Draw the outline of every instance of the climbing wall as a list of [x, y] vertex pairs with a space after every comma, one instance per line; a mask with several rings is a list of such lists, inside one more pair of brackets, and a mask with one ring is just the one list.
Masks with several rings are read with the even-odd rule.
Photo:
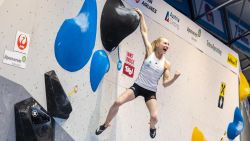
[[[84, 3], [84, 1], [58, 0], [39, 1], [29, 0], [17, 1], [19, 0], [12, 0], [8, 1], [0, 1], [0, 15], [1, 19], [0, 36], [1, 40], [0, 45], [1, 46], [0, 53], [0, 75], [24, 87], [34, 99], [36, 99], [46, 110], [46, 97], [44, 73], [54, 69], [66, 94], [73, 92], [74, 87], [78, 85], [78, 91], [69, 97], [73, 110], [68, 120], [57, 120], [57, 123], [62, 126], [65, 131], [76, 141], [90, 141], [99, 140], [97, 136], [95, 136], [94, 131], [103, 120], [111, 103], [116, 96], [117, 90], [117, 72], [116, 67], [117, 51], [111, 54], [107, 54], [110, 60], [110, 66], [109, 73], [104, 78], [96, 92], [92, 92], [90, 84], [90, 70], [91, 58], [83, 69], [75, 72], [69, 72], [63, 69], [57, 62], [54, 52], [54, 44], [59, 29], [65, 19], [75, 17]], [[26, 68], [20, 68], [3, 63], [5, 50], [14, 52], [15, 42], [17, 31], [21, 31], [30, 35], [30, 46], [26, 62]], [[97, 17], [97, 30], [95, 47], [93, 52], [96, 50], [103, 49], [100, 37], [99, 25], [101, 10], [104, 4], [104, 1], [98, 0], [97, 5], [98, 10]], [[109, 132], [101, 138], [104, 140], [111, 140], [115, 135], [110, 133], [115, 131], [111, 128]], [[5, 89], [2, 85], [0, 89]], [[4, 96], [4, 92], [0, 94]], [[6, 136], [1, 134], [1, 137]]]
[[[156, 140], [184, 141], [191, 140], [194, 127], [198, 127], [208, 141], [220, 141], [224, 136], [224, 140], [229, 140], [224, 135], [227, 129], [229, 123], [233, 121], [234, 109], [239, 105], [238, 90], [238, 76], [237, 67], [232, 66], [228, 61], [228, 54], [231, 53], [237, 58], [239, 57], [235, 52], [229, 49], [203, 30], [201, 30], [201, 36], [198, 32], [199, 27], [183, 16], [168, 5], [164, 4], [164, 2], [143, 0], [140, 1], [126, 0], [127, 6], [138, 7], [144, 12], [149, 31], [149, 39], [152, 41], [159, 37], [166, 37], [170, 43], [170, 47], [165, 56], [171, 63], [171, 68], [170, 72], [172, 78], [176, 70], [181, 71], [181, 76], [170, 86], [165, 89], [162, 85], [162, 78], [159, 82], [157, 94], [158, 119]], [[120, 108], [120, 112], [117, 119], [117, 140], [122, 141], [128, 140], [135, 141], [141, 140], [146, 141], [150, 141], [149, 130], [149, 113], [142, 97], [138, 98]], [[138, 28], [136, 33], [128, 37], [121, 45], [123, 62], [126, 62], [127, 58], [131, 58], [128, 54], [133, 54], [134, 77], [132, 78], [122, 72], [119, 72], [118, 87], [118, 95], [132, 85], [138, 74], [144, 58], [145, 52], [145, 48]], [[222, 109], [218, 107], [219, 98], [222, 92], [224, 92], [224, 101]], [[194, 34], [185, 34], [190, 32]], [[238, 136], [235, 140], [239, 140]], [[225, 88], [222, 88], [224, 83]], [[211, 48], [210, 44], [213, 44]]]
[[[156, 140], [191, 140], [192, 133], [194, 127], [198, 127], [203, 133], [208, 140], [215, 141], [220, 140], [226, 130], [228, 125], [233, 119], [233, 115], [235, 107], [238, 106], [238, 76], [234, 73], [218, 63], [209, 57], [169, 31], [163, 28], [159, 27], [159, 25], [146, 18], [150, 31], [150, 39], [154, 39], [160, 36], [167, 37], [170, 41], [170, 47], [165, 57], [171, 62], [171, 79], [176, 70], [181, 71], [181, 76], [170, 86], [165, 89], [162, 85], [162, 78], [159, 82], [157, 94], [157, 99], [158, 115], [159, 121], [157, 125], [157, 133]], [[117, 125], [119, 130], [117, 130], [117, 140], [121, 141], [124, 140], [143, 140], [147, 141], [151, 140], [149, 134], [149, 114], [143, 98], [139, 96], [139, 98], [121, 108], [118, 117]], [[135, 78], [130, 78], [126, 75], [120, 73], [119, 78], [119, 84], [118, 95], [127, 88], [132, 85], [138, 74], [144, 57], [145, 51], [142, 41], [138, 39], [141, 42], [129, 40], [130, 41], [124, 43], [123, 57], [125, 61], [127, 51], [134, 54], [135, 66]], [[218, 102], [220, 94], [222, 81], [226, 84], [223, 109], [218, 107]], [[139, 30], [135, 36], [141, 37], [140, 36]]]
[[[106, 116], [109, 108], [113, 102], [121, 93], [132, 85], [138, 74], [144, 58], [145, 51], [142, 39], [138, 28], [120, 43], [120, 56], [123, 63], [120, 71], [117, 70], [118, 50], [115, 50], [110, 53], [106, 51], [110, 64], [109, 70], [100, 83], [96, 91], [92, 92], [90, 81], [90, 69], [92, 56], [82, 69], [74, 72], [69, 72], [59, 65], [55, 56], [55, 41], [59, 30], [65, 19], [69, 19], [75, 17], [86, 0], [81, 1], [61, 0], [33, 1], [35, 0], [0, 0], [0, 16], [1, 20], [0, 33], [0, 75], [8, 80], [21, 86], [47, 110], [46, 93], [44, 75], [47, 71], [55, 70], [60, 82], [72, 105], [72, 111], [68, 120], [55, 119], [57, 123], [73, 140], [80, 141], [123, 141], [127, 140], [134, 141], [144, 141], [151, 140], [149, 134], [149, 115], [143, 99], [139, 97], [133, 101], [124, 105], [120, 110], [117, 116], [112, 122], [112, 126], [99, 136], [94, 135], [95, 129], [104, 122]], [[165, 57], [171, 62], [171, 75], [177, 70], [181, 71], [181, 75], [175, 83], [169, 87], [163, 88], [160, 79], [157, 95], [159, 121], [157, 125], [157, 133], [156, 140], [184, 141], [191, 140], [192, 132], [194, 127], [198, 127], [204, 134], [208, 141], [219, 141], [226, 130], [228, 125], [233, 119], [234, 108], [238, 105], [238, 72], [239, 63], [235, 65], [234, 58], [238, 59], [238, 55], [234, 52], [225, 46], [203, 30], [201, 41], [198, 36], [197, 30], [176, 30], [184, 26], [176, 24], [162, 26], [162, 22], [172, 18], [172, 22], [179, 19], [184, 24], [197, 28], [198, 26], [190, 21], [168, 5], [158, 0], [151, 1], [149, 0], [123, 1], [126, 7], [139, 7], [145, 14], [146, 21], [149, 28], [149, 37], [150, 41], [160, 36], [168, 38], [170, 43], [170, 47]], [[15, 53], [14, 49], [16, 37], [18, 31], [29, 34], [30, 38], [29, 49], [24, 61], [25, 67], [21, 68], [15, 64], [9, 65], [4, 62], [6, 50]], [[96, 0], [97, 4], [97, 27], [96, 38], [93, 53], [97, 50], [104, 50], [101, 39], [100, 26], [100, 22], [102, 10], [106, 1], [100, 0]], [[224, 101], [223, 108], [218, 108], [218, 102], [223, 82], [226, 86], [224, 93]], [[163, 13], [163, 19], [155, 19], [150, 13], [159, 13], [160, 9], [170, 10]], [[9, 129], [5, 132], [0, 132], [0, 140], [8, 138], [7, 136], [16, 134], [7, 133], [15, 129]], [[1, 129], [6, 129], [3, 127], [14, 127], [14, 109], [13, 109], [11, 126], [5, 124], [0, 126]], [[8, 105], [0, 104], [0, 121], [4, 121], [1, 114]], [[228, 58], [228, 53], [230, 53], [235, 57], [228, 62], [222, 59]], [[7, 98], [5, 91], [1, 91], [1, 97]], [[223, 54], [218, 57], [218, 45]], [[0, 89], [8, 89], [7, 85], [0, 85]], [[187, 37], [190, 36], [190, 40], [181, 36], [180, 33]], [[155, 7], [155, 5], [163, 5], [163, 8]], [[165, 26], [169, 27], [173, 26], [174, 30], [166, 28]], [[130, 66], [124, 68], [125, 63]], [[77, 92], [73, 91], [77, 85]], [[179, 16], [174, 16], [176, 12]], [[15, 90], [11, 95], [15, 95]], [[198, 43], [194, 41], [198, 39]], [[213, 41], [217, 43], [210, 43]]]

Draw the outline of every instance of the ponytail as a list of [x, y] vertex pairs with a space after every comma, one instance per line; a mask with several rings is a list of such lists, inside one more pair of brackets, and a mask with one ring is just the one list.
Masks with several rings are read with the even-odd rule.
[[160, 37], [158, 38], [152, 42], [151, 41], [151, 45], [153, 49], [154, 52], [156, 48], [156, 44], [160, 43], [160, 41], [161, 41], [163, 37]]
[[154, 52], [156, 47], [157, 41], [157, 40], [154, 40], [151, 44], [153, 50]]

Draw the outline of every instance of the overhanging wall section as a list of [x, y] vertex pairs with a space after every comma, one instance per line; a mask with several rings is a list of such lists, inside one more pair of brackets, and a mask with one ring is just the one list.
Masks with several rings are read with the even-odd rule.
[[[4, 0], [0, 2], [0, 19], [1, 17], [0, 36], [1, 40], [0, 45], [0, 75], [21, 85], [46, 109], [46, 97], [44, 73], [54, 69], [64, 89], [67, 94], [73, 90], [74, 86], [78, 85], [78, 91], [73, 96], [69, 97], [73, 110], [68, 120], [58, 122], [68, 133], [74, 140], [78, 141], [111, 140], [115, 137], [111, 133], [116, 131], [111, 128], [106, 135], [99, 137], [94, 134], [95, 130], [105, 118], [107, 111], [116, 95], [117, 91], [116, 83], [117, 81], [117, 71], [116, 67], [117, 51], [113, 53], [108, 54], [111, 66], [108, 73], [100, 84], [98, 89], [95, 93], [91, 90], [89, 74], [90, 74], [90, 68], [91, 58], [86, 66], [82, 69], [76, 72], [69, 72], [60, 67], [56, 60], [54, 53], [54, 42], [59, 29], [64, 20], [76, 16], [85, 1], [54, 0], [42, 1], [26, 0], [22, 1], [14, 0]], [[30, 46], [25, 69], [19, 68], [2, 63], [5, 49], [6, 50], [14, 51], [15, 38], [18, 30], [30, 34], [31, 39]], [[103, 49], [101, 41], [99, 28], [102, 9], [105, 2], [101, 0], [97, 0], [98, 11], [97, 26], [97, 31], [95, 47], [93, 51]]]
[[[118, 115], [117, 122], [113, 121], [112, 128], [105, 131], [103, 135], [95, 137], [94, 132], [98, 125], [104, 121], [110, 106], [115, 98], [123, 91], [132, 85], [138, 74], [145, 52], [139, 29], [122, 41], [120, 50], [122, 62], [126, 62], [127, 52], [133, 53], [135, 71], [133, 79], [128, 77], [116, 69], [117, 55], [117, 51], [108, 54], [111, 64], [110, 70], [104, 78], [97, 91], [94, 94], [91, 89], [89, 80], [90, 60], [84, 68], [76, 72], [72, 73], [66, 71], [59, 66], [54, 56], [54, 42], [58, 31], [61, 25], [64, 20], [76, 16], [84, 1], [53, 0], [39, 2], [30, 0], [20, 1], [14, 0], [6, 1], [0, 1], [0, 16], [3, 20], [0, 29], [1, 47], [0, 54], [0, 59], [3, 60], [4, 50], [13, 50], [17, 30], [31, 34], [31, 42], [25, 70], [0, 63], [0, 74], [5, 77], [23, 86], [42, 106], [46, 108], [46, 102], [44, 80], [43, 74], [51, 70], [55, 70], [66, 93], [70, 92], [75, 85], [78, 85], [78, 92], [70, 98], [73, 109], [69, 119], [59, 124], [77, 141], [112, 140], [116, 140], [120, 141], [125, 140], [150, 140], [148, 128], [149, 115], [145, 105], [143, 99], [139, 98], [134, 101], [123, 106], [120, 110]], [[157, 94], [159, 115], [159, 122], [157, 126], [157, 140], [190, 140], [193, 128], [196, 126], [202, 131], [208, 140], [219, 140], [226, 130], [228, 123], [232, 121], [234, 108], [238, 105], [238, 72], [239, 64], [237, 64], [238, 55], [234, 52], [218, 41], [212, 36], [188, 19], [162, 1], [139, 0], [137, 4], [135, 0], [122, 1], [129, 7], [128, 3], [140, 8], [146, 14], [146, 21], [149, 27], [149, 38], [151, 41], [159, 36], [163, 36], [169, 39], [171, 45], [165, 57], [172, 63], [171, 74], [178, 70], [182, 73], [180, 77], [172, 86], [165, 88], [159, 85]], [[100, 37], [100, 32], [99, 27], [101, 14], [105, 1], [97, 0], [98, 12], [98, 16], [96, 42], [94, 50], [103, 49]], [[224, 105], [223, 109], [219, 109], [217, 105], [220, 93], [220, 88], [222, 81], [226, 84]], [[153, 7], [158, 11], [155, 14]], [[161, 84], [162, 80], [158, 83]]]
[[[166, 58], [171, 62], [171, 78], [177, 69], [180, 71], [181, 75], [174, 84], [166, 88], [162, 86], [162, 80], [159, 81], [157, 95], [158, 113], [159, 121], [157, 125], [157, 133], [156, 140], [191, 140], [192, 132], [194, 127], [198, 127], [203, 133], [207, 140], [220, 140], [226, 130], [228, 125], [233, 119], [233, 115], [235, 107], [239, 106], [238, 89], [238, 55], [233, 51], [224, 45], [194, 23], [163, 2], [157, 1], [150, 2], [146, 0], [142, 0], [137, 3], [133, 0], [127, 0], [125, 3], [134, 7], [139, 7], [145, 15], [146, 21], [149, 31], [149, 39], [152, 41], [160, 36], [167, 38], [170, 43], [170, 47], [166, 54]], [[140, 140], [151, 140], [149, 134], [149, 114], [143, 98], [139, 97], [133, 101], [126, 104], [120, 109], [117, 120], [117, 129], [116, 139], [120, 141], [127, 140], [135, 141]], [[133, 79], [120, 72], [119, 75], [118, 95], [131, 86], [137, 77], [145, 55], [145, 48], [138, 28], [136, 33], [128, 37], [121, 45], [122, 56], [124, 62], [128, 56], [128, 52], [133, 54], [135, 71]], [[219, 108], [218, 105], [222, 82], [226, 85], [224, 99], [223, 109]], [[158, 13], [154, 13], [153, 7]], [[234, 59], [230, 60], [231, 56]]]

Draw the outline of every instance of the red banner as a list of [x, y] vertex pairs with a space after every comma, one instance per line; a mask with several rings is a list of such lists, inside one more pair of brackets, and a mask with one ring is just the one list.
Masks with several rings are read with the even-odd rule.
[[134, 74], [134, 66], [129, 65], [131, 64], [124, 63], [123, 71], [123, 75], [124, 74], [132, 78], [133, 78]]

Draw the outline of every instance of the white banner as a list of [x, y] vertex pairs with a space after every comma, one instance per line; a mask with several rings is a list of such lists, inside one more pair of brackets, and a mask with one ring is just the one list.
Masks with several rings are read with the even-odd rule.
[[3, 63], [18, 67], [22, 68], [26, 68], [26, 63], [25, 63], [27, 59], [27, 56], [21, 53], [9, 51], [7, 50], [6, 49], [4, 55], [3, 59]]
[[161, 0], [123, 0], [127, 3], [134, 8], [138, 8], [147, 16], [167, 29], [171, 31], [203, 52], [214, 59], [218, 62], [224, 66], [237, 74], [239, 73], [239, 69], [238, 54], [225, 45], [188, 18], [176, 10], [165, 2]]

